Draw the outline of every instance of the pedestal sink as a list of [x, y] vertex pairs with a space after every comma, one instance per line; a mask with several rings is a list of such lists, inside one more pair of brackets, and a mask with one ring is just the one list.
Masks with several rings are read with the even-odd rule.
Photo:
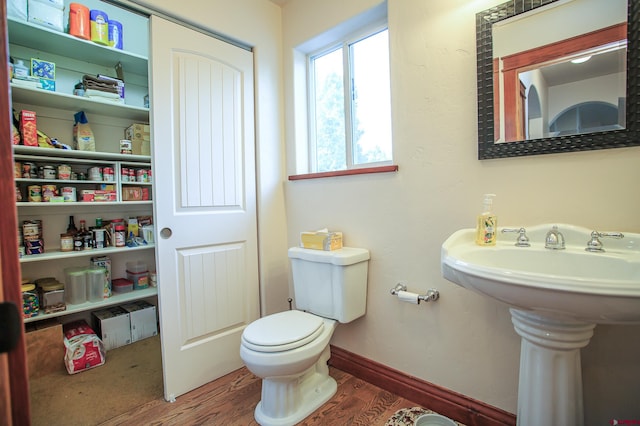
[[[521, 337], [521, 351], [517, 419], [519, 426], [560, 425], [584, 425], [580, 349], [588, 344], [596, 324], [640, 324], [640, 234], [624, 232], [623, 239], [602, 239], [604, 252], [590, 252], [585, 250], [593, 230], [567, 224], [543, 224], [525, 228], [531, 247], [516, 247], [516, 235], [499, 234], [496, 246], [479, 246], [475, 244], [475, 229], [463, 229], [454, 233], [443, 243], [441, 256], [442, 274], [446, 279], [466, 288], [503, 302], [509, 306], [515, 330]], [[554, 225], [563, 234], [566, 245], [562, 250], [545, 249], [545, 237]]]

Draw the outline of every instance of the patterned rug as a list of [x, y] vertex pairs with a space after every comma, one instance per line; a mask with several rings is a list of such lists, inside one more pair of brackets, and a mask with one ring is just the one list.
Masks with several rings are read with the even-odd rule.
[[[434, 411], [422, 408], [423, 407], [413, 407], [411, 408], [407, 408], [401, 409], [394, 413], [394, 414], [385, 424], [385, 426], [412, 426], [415, 424], [415, 420], [420, 416], [424, 414], [431, 413], [435, 413]], [[463, 423], [455, 422], [460, 426], [465, 426]]]

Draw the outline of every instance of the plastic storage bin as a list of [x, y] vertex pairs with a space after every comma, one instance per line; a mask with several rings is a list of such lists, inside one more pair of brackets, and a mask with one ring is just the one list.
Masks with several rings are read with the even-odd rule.
[[148, 276], [149, 274], [148, 269], [146, 263], [139, 261], [133, 262], [127, 262], [126, 265], [127, 279], [133, 282], [133, 290], [148, 288], [149, 284], [149, 280]]
[[106, 268], [94, 267], [87, 270], [87, 297], [88, 301], [93, 302], [99, 302], [103, 300], [104, 296], [104, 290], [106, 278]]
[[68, 304], [79, 304], [87, 302], [87, 268], [82, 267], [82, 268], [73, 267], [65, 269], [65, 302]]

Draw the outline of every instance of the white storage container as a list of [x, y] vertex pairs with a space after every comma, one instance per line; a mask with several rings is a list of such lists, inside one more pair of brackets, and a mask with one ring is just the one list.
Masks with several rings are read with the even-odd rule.
[[64, 14], [62, 9], [58, 8], [58, 3], [54, 2], [34, 0], [28, 0], [28, 21], [40, 25], [62, 32], [63, 28]]

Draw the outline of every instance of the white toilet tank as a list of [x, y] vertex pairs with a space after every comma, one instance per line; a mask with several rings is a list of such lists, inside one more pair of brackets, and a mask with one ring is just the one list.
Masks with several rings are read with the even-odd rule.
[[332, 251], [325, 251], [293, 247], [288, 251], [292, 266], [295, 304], [297, 309], [306, 311], [327, 318], [334, 319], [342, 323], [347, 323], [364, 315], [366, 310], [367, 280], [369, 253], [366, 249], [346, 247]]

